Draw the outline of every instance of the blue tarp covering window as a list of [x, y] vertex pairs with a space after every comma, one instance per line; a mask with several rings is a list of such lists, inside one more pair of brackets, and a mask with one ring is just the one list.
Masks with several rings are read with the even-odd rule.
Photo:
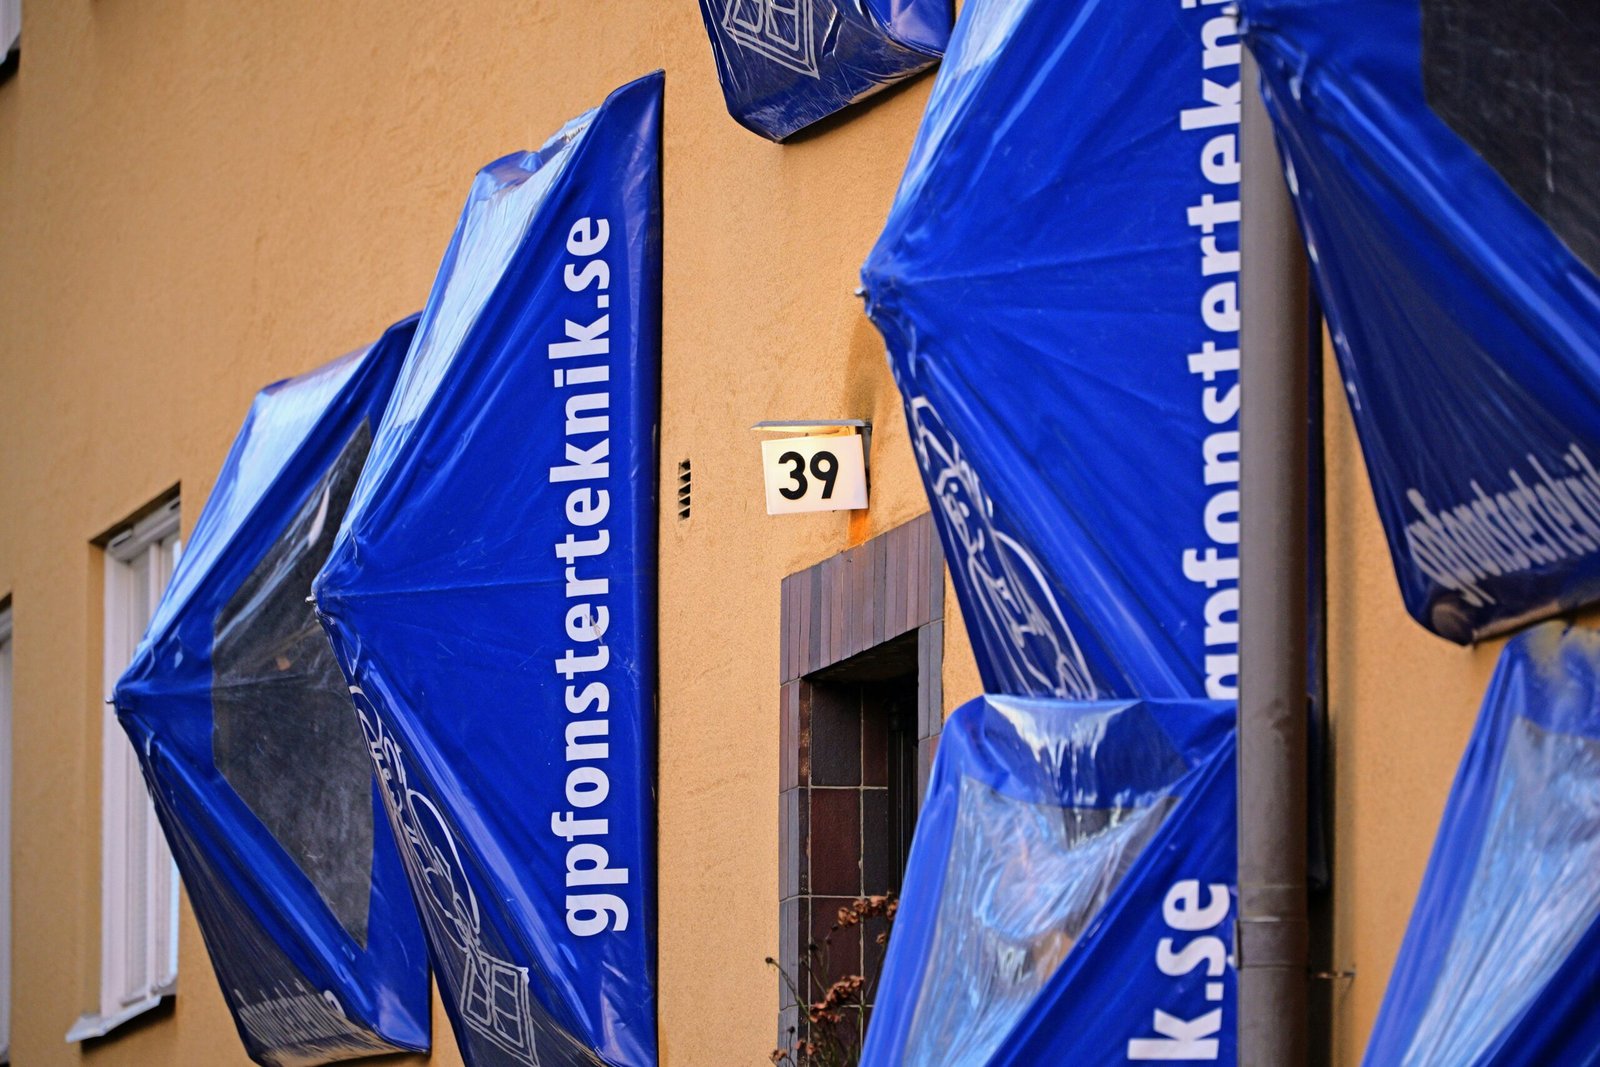
[[444, 259], [401, 377], [317, 591], [318, 607], [354, 693], [424, 924], [441, 993], [468, 1065], [641, 1066], [656, 1062], [654, 848], [655, 561], [660, 270], [660, 127], [663, 79], [658, 73], [627, 85], [534, 152], [509, 155], [480, 171]]
[[1233, 1062], [1235, 973], [1230, 965], [1235, 898], [1235, 836], [1233, 704], [1195, 701], [1070, 703], [1028, 698], [985, 697], [959, 708], [945, 725], [913, 847], [862, 1063], [875, 1067], [1037, 1067], [1041, 1064], [1103, 1064], [1160, 1060]]
[[886, 339], [920, 463], [987, 691], [1079, 698], [1126, 696], [1231, 698], [1237, 685], [1238, 534], [1238, 46], [1222, 6], [1167, 4], [1147, 11], [1101, 0], [972, 0], [964, 6], [883, 234], [863, 268], [868, 311]]
[[357, 718], [331, 649], [306, 598], [327, 555], [413, 334], [414, 319], [393, 327], [373, 347], [262, 391], [256, 399], [134, 659], [115, 689], [118, 716], [133, 741], [230, 1009], [250, 1056], [258, 1063], [286, 1067], [429, 1047], [429, 981], [425, 946], [396, 846], [387, 831]]
[[1239, 39], [1221, 5], [1135, 7], [1106, 0], [971, 0], [963, 6], [885, 230], [862, 270], [869, 314], [883, 333], [985, 688], [1000, 693], [959, 710], [944, 733], [868, 1035], [867, 1062], [877, 1067], [1234, 1060], [1232, 932], [1235, 815], [1232, 725], [1238, 666]]
[[1408, 611], [1432, 631], [1462, 643], [1600, 598], [1600, 222], [1600, 8], [1588, 0], [1511, 4], [1495, 0], [1245, 0], [1246, 34], [1258, 59], [1337, 358]]
[[1600, 1064], [1600, 1014], [1596, 1014], [1595, 992], [1600, 986], [1600, 633], [1548, 623], [1514, 640], [1505, 648], [1453, 786], [1435, 846], [1364, 1062], [1375, 1067], [1534, 1067]]
[[936, 63], [945, 46], [951, 26], [951, 0], [699, 0], [728, 109], [741, 124], [769, 139], [779, 140]]

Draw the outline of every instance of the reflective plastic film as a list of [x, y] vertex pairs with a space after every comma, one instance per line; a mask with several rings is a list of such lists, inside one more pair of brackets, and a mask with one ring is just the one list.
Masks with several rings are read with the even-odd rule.
[[818, 121], [933, 65], [942, 53], [950, 33], [951, 7], [949, 0], [699, 0], [728, 109], [737, 122], [771, 140], [780, 141]]
[[1507, 5], [1490, 0], [1245, 0], [1246, 36], [1258, 59], [1332, 341], [1407, 609], [1424, 627], [1464, 644], [1600, 598], [1600, 213], [1600, 10], [1586, 0]]
[[286, 1067], [430, 1047], [427, 953], [395, 843], [381, 828], [384, 815], [356, 714], [331, 649], [307, 600], [313, 578], [327, 556], [413, 333], [415, 319], [394, 326], [373, 346], [258, 394], [133, 662], [115, 688], [119, 718], [133, 741], [225, 996], [247, 1050], [257, 1063]]
[[1231, 950], [1236, 891], [1233, 704], [1195, 701], [1083, 703], [989, 696], [959, 708], [946, 723], [919, 822], [862, 1063], [874, 1067], [1030, 1067], [1047, 1063], [1101, 1064], [1161, 1060], [1233, 1062], [1237, 1023]]
[[1507, 1067], [1600, 1063], [1600, 1018], [1594, 1011], [1593, 995], [1600, 982], [1600, 635], [1594, 631], [1549, 622], [1515, 639], [1504, 650], [1450, 793], [1433, 851], [1364, 1061], [1374, 1067], [1398, 1063], [1414, 1067]]
[[468, 1065], [643, 1067], [656, 1062], [654, 847], [655, 556], [661, 227], [659, 169], [662, 76], [631, 82], [535, 151], [507, 156], [479, 172], [437, 277], [396, 391], [316, 591], [319, 611], [351, 686], [427, 936], [442, 996]]
[[1081, 699], [1123, 696], [1232, 698], [1237, 687], [1239, 494], [1238, 271], [1238, 42], [1222, 6], [1169, 3], [1147, 11], [1103, 0], [970, 0], [964, 6], [886, 226], [862, 271], [868, 312], [883, 334], [986, 691]]

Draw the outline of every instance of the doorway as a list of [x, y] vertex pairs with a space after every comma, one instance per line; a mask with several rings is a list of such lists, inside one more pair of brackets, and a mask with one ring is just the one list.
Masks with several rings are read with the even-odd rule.
[[860, 922], [840, 921], [861, 899], [898, 894], [942, 718], [943, 558], [930, 516], [924, 516], [785, 579], [783, 593], [782, 749], [780, 755], [780, 964], [789, 981], [780, 981], [779, 1040], [786, 1045], [806, 1034], [804, 1003], [817, 1000], [835, 980], [859, 973], [873, 990], [884, 953], [885, 920], [873, 915]]

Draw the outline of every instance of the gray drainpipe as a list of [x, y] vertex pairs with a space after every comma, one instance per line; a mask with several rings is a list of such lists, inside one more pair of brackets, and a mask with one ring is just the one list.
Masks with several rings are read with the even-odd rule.
[[1239, 1063], [1245, 1067], [1301, 1067], [1308, 1062], [1307, 749], [1307, 429], [1308, 384], [1306, 263], [1270, 124], [1260, 96], [1258, 67], [1247, 51], [1242, 63], [1241, 288], [1241, 377], [1244, 387], [1241, 420], [1241, 604], [1238, 815], [1239, 915], [1236, 940], [1239, 974]]

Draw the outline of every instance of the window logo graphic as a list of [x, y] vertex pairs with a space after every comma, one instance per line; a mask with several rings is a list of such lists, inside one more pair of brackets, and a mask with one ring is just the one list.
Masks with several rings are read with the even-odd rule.
[[948, 563], [964, 577], [978, 608], [973, 622], [985, 636], [983, 643], [1011, 692], [1079, 700], [1097, 699], [1097, 689], [1077, 641], [1032, 550], [1000, 528], [993, 503], [956, 441], [926, 396], [913, 396], [909, 408], [914, 447], [930, 489], [935, 509], [941, 514], [957, 548]]
[[455, 994], [458, 1010], [468, 1026], [523, 1067], [539, 1067], [530, 999], [528, 970], [501, 958], [485, 939], [478, 901], [467, 879], [453, 833], [433, 802], [409, 784], [399, 744], [374, 717], [369, 719], [360, 687], [350, 687], [389, 814], [402, 847], [402, 859], [421, 905], [420, 911], [436, 948], [451, 972], [438, 974], [441, 985]]
[[742, 47], [757, 52], [794, 71], [815, 78], [821, 78], [816, 58], [813, 11], [816, 0], [727, 0], [722, 21], [723, 29]]

